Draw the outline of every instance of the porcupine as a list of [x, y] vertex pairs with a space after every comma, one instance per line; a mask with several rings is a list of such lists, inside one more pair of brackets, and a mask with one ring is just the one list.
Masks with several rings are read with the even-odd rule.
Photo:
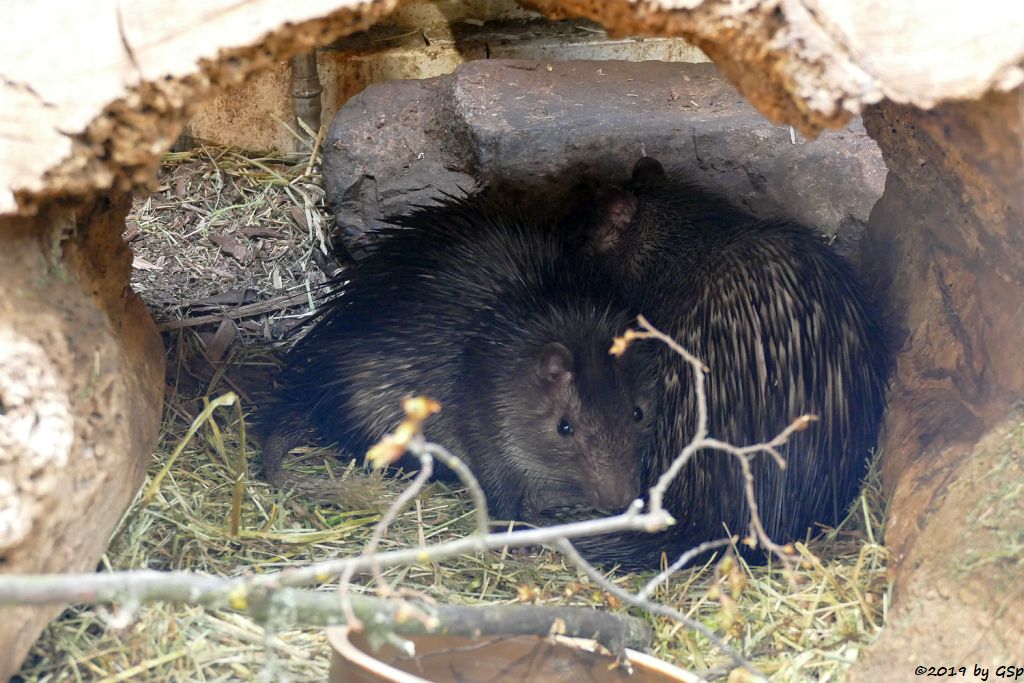
[[272, 426], [264, 448], [264, 467], [270, 482], [328, 502], [345, 495], [343, 484], [288, 473], [280, 466], [289, 449], [301, 443], [307, 425], [321, 442], [339, 444], [359, 454], [400, 422], [402, 398], [422, 393], [438, 400], [443, 408], [425, 424], [425, 437], [444, 445], [469, 465], [485, 492], [492, 516], [536, 523], [547, 506], [583, 503], [606, 509], [622, 508], [640, 495], [639, 448], [651, 426], [652, 378], [631, 351], [618, 360], [608, 354], [613, 336], [622, 333], [634, 318], [596, 271], [546, 219], [529, 215], [490, 196], [447, 199], [391, 221], [392, 226], [379, 232], [373, 250], [342, 273], [337, 294], [326, 300], [312, 329], [289, 351], [276, 395], [263, 409], [264, 422]]
[[[815, 524], [835, 525], [857, 492], [877, 437], [884, 403], [887, 367], [880, 326], [862, 287], [849, 265], [806, 227], [789, 222], [758, 220], [706, 189], [668, 178], [658, 161], [646, 157], [637, 162], [627, 186], [604, 185], [570, 220], [582, 231], [583, 246], [624, 289], [636, 308], [705, 363], [709, 436], [740, 446], [770, 440], [803, 413], [819, 417], [779, 450], [787, 462], [783, 471], [768, 454], [757, 455], [751, 463], [759, 514], [769, 538], [780, 543], [803, 538]], [[657, 565], [664, 550], [670, 562], [692, 546], [733, 533], [744, 537], [750, 528], [750, 514], [739, 464], [731, 454], [707, 450], [697, 453], [670, 485], [664, 502], [677, 523], [658, 535], [629, 534], [583, 541], [580, 548], [593, 559], [637, 567]], [[659, 378], [654, 431], [645, 451], [645, 488], [651, 486], [695, 434], [696, 402], [691, 368], [665, 345], [647, 346]], [[746, 552], [750, 560], [764, 557], [760, 552]]]

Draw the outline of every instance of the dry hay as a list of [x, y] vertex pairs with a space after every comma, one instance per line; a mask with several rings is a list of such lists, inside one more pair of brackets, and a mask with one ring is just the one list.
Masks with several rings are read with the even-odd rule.
[[[217, 409], [167, 469], [168, 458], [206, 402], [229, 391], [238, 392], [247, 411], [252, 408], [252, 389], [264, 384], [275, 364], [272, 348], [312, 309], [309, 296], [326, 279], [314, 262], [329, 228], [317, 166], [306, 156], [251, 159], [233, 151], [201, 147], [167, 156], [157, 193], [138, 200], [125, 228], [137, 256], [133, 283], [164, 326], [168, 352], [168, 391], [162, 431], [149, 479], [166, 471], [157, 494], [147, 503], [140, 496], [124, 518], [102, 563], [104, 569], [182, 569], [225, 576], [273, 571], [308, 562], [359, 553], [378, 517], [378, 509], [341, 510], [315, 506], [270, 489], [258, 476], [258, 458], [250, 458], [239, 538], [231, 537], [229, 523], [240, 428], [231, 410]], [[881, 543], [883, 513], [877, 478], [872, 476], [842, 527], [811, 543], [795, 583], [788, 581], [777, 567], [707, 566], [680, 573], [653, 596], [719, 631], [775, 681], [839, 680], [882, 625], [888, 603], [887, 554]], [[297, 629], [269, 634], [244, 615], [151, 603], [105, 608], [71, 608], [45, 631], [21, 672], [21, 680], [158, 681], [253, 680], [272, 656], [291, 681], [325, 681], [329, 650], [319, 629]], [[535, 556], [506, 552], [386, 570], [391, 585], [416, 588], [441, 601], [464, 604], [527, 602], [623, 609], [551, 551]], [[468, 497], [436, 483], [395, 523], [383, 546], [393, 548], [463, 536], [474, 529]], [[696, 671], [723, 672], [727, 659], [700, 636], [666, 620], [651, 618], [656, 630], [654, 654]], [[366, 476], [311, 448], [305, 466], [320, 475], [328, 464], [337, 476]], [[366, 480], [387, 502], [397, 495], [403, 483], [378, 477]], [[621, 574], [614, 581], [637, 590], [651, 574]]]

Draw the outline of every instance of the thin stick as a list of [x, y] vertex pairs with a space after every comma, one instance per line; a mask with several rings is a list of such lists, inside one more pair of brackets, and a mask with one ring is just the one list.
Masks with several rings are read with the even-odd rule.
[[761, 680], [767, 681], [766, 677], [751, 663], [733, 649], [704, 624], [674, 609], [625, 590], [606, 579], [601, 572], [583, 558], [568, 540], [562, 539], [554, 544], [568, 559], [604, 590], [628, 604], [672, 619], [702, 634], [731, 659], [736, 666], [746, 669]]

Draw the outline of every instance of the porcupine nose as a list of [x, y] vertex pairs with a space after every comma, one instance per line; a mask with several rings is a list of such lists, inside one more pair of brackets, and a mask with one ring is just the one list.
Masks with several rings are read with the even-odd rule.
[[640, 487], [637, 477], [633, 477], [617, 474], [602, 478], [591, 486], [588, 492], [592, 506], [600, 509], [611, 510], [621, 510], [627, 507], [634, 500], [639, 497]]

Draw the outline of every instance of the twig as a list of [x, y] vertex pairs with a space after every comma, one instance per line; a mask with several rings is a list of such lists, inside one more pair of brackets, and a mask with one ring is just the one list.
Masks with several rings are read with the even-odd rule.
[[667, 582], [672, 575], [695, 558], [713, 549], [731, 545], [736, 542], [737, 538], [733, 536], [729, 538], [708, 541], [686, 551], [668, 567], [653, 578], [642, 589], [636, 593], [636, 598], [647, 599], [654, 590], [660, 585]]
[[792, 571], [795, 566], [792, 549], [777, 544], [769, 537], [762, 524], [758, 510], [754, 488], [754, 478], [750, 466], [749, 456], [761, 452], [769, 452], [781, 468], [785, 468], [785, 461], [775, 449], [784, 444], [792, 433], [806, 429], [809, 423], [817, 419], [815, 416], [803, 415], [795, 420], [771, 441], [746, 447], [735, 447], [730, 444], [713, 439], [704, 439], [705, 447], [719, 450], [735, 455], [739, 460], [745, 484], [745, 494], [750, 510], [750, 523], [759, 542], [779, 559], [788, 571]]
[[[426, 442], [421, 432], [417, 432], [406, 445], [408, 451], [418, 456], [420, 461], [420, 470], [413, 481], [389, 507], [375, 526], [370, 539], [366, 544], [363, 555], [371, 560], [371, 571], [381, 596], [391, 596], [391, 590], [381, 575], [380, 566], [375, 560], [377, 548], [387, 529], [406, 505], [417, 497], [432, 475], [434, 457], [438, 458], [455, 473], [470, 492], [477, 516], [477, 533], [485, 537], [489, 531], [489, 519], [484, 491], [476, 478], [465, 464], [441, 446]], [[341, 573], [338, 587], [342, 608], [346, 615], [350, 630], [360, 630], [362, 625], [352, 612], [348, 587], [355, 572], [355, 566], [351, 565]], [[436, 628], [435, 619], [412, 607], [410, 616], [422, 622], [429, 628]], [[410, 414], [407, 407], [407, 419]]]
[[490, 519], [488, 514], [485, 494], [477, 479], [468, 466], [443, 447], [438, 444], [421, 440], [413, 445], [413, 453], [418, 449], [422, 449], [422, 453], [428, 454], [440, 461], [455, 473], [459, 480], [467, 489], [473, 502], [476, 516], [476, 530], [479, 535], [486, 536], [490, 530]]
[[736, 666], [745, 668], [761, 680], [767, 681], [766, 677], [751, 663], [733, 649], [704, 624], [672, 608], [652, 601], [643, 596], [626, 591], [608, 580], [592, 565], [583, 558], [568, 540], [562, 539], [553, 544], [574, 564], [601, 588], [627, 604], [670, 618], [702, 634], [731, 659]]
[[160, 331], [167, 331], [202, 325], [228, 319], [244, 318], [285, 309], [294, 306], [308, 304], [308, 296], [306, 292], [301, 292], [295, 294], [279, 296], [268, 300], [255, 302], [226, 309], [221, 312], [177, 320], [170, 320], [159, 322], [157, 326]]
[[[777, 448], [783, 445], [794, 432], [803, 430], [818, 417], [811, 415], [803, 415], [797, 418], [775, 437], [769, 441], [743, 447], [738, 447], [716, 439], [708, 437], [708, 414], [705, 381], [708, 369], [701, 360], [692, 354], [670, 337], [653, 326], [644, 316], [640, 315], [637, 319], [641, 331], [630, 330], [623, 336], [621, 350], [634, 339], [655, 339], [665, 344], [689, 364], [693, 372], [693, 384], [697, 409], [697, 419], [694, 436], [659, 477], [658, 481], [649, 491], [649, 504], [651, 512], [662, 512], [664, 497], [670, 484], [696, 452], [706, 449], [724, 451], [738, 458], [745, 485], [745, 494], [750, 510], [750, 523], [756, 538], [765, 548], [779, 558], [787, 570], [791, 571], [795, 565], [791, 549], [774, 543], [767, 534], [760, 519], [754, 487], [754, 479], [750, 467], [749, 456], [762, 452], [768, 453], [782, 470], [787, 465]], [[684, 566], [685, 562], [680, 558], [658, 577], [658, 581], [665, 581], [676, 571]]]
[[[374, 560], [377, 548], [387, 529], [405, 506], [418, 496], [433, 474], [433, 459], [428, 455], [420, 455], [420, 469], [415, 478], [387, 509], [375, 525], [371, 537], [365, 547], [363, 555], [371, 560], [370, 570], [378, 587], [378, 593], [389, 596], [390, 590], [381, 574], [380, 567]], [[340, 576], [338, 589], [342, 607], [351, 629], [360, 630], [363, 626], [355, 617], [352, 611], [348, 587], [355, 572], [354, 565], [345, 569]]]
[[[346, 623], [346, 617], [335, 596], [328, 593], [291, 589], [254, 580], [258, 577], [225, 579], [184, 572], [165, 572], [139, 570], [106, 574], [28, 575], [0, 575], [0, 605], [100, 604], [123, 603], [130, 597], [133, 602], [160, 601], [198, 605], [208, 609], [222, 609], [247, 613], [265, 625], [300, 623], [312, 625], [340, 625]], [[547, 634], [554, 628], [568, 636], [595, 639], [617, 655], [627, 647], [644, 648], [650, 639], [650, 628], [639, 619], [611, 615], [584, 608], [562, 608], [515, 605], [475, 607], [438, 605], [425, 607], [448, 634], [461, 636]], [[386, 626], [396, 634], [411, 635], [431, 633], [430, 625], [407, 617], [408, 609], [404, 602], [352, 594], [351, 603], [356, 618], [376, 628]]]
[[[639, 531], [660, 530], [667, 528], [670, 517], [665, 513], [639, 513], [642, 503], [635, 502], [626, 512], [609, 517], [575, 522], [549, 527], [490, 533], [483, 537], [475, 535], [423, 548], [414, 548], [389, 551], [377, 554], [374, 560], [383, 567], [449, 558], [457, 555], [511, 547], [521, 547], [551, 543], [558, 539], [597, 535], [625, 531]], [[263, 575], [253, 580], [277, 580], [283, 585], [295, 587], [314, 585], [324, 580], [337, 576], [350, 565], [355, 565], [355, 571], [365, 570], [372, 565], [368, 557], [356, 557], [328, 560], [303, 567], [288, 569], [275, 574]]]
[[[380, 569], [505, 547], [552, 545], [606, 591], [626, 603], [675, 620], [703, 634], [738, 666], [755, 671], [750, 663], [704, 625], [674, 609], [651, 601], [649, 595], [695, 555], [735, 541], [731, 539], [712, 540], [688, 551], [634, 595], [608, 581], [574, 549], [571, 538], [629, 531], [660, 532], [674, 522], [662, 505], [669, 484], [693, 454], [702, 449], [720, 450], [740, 459], [751, 516], [751, 525], [758, 540], [790, 566], [792, 559], [768, 538], [758, 516], [749, 457], [767, 451], [782, 468], [786, 464], [777, 450], [794, 432], [805, 428], [814, 417], [800, 417], [769, 442], [739, 447], [707, 437], [707, 406], [704, 385], [706, 369], [702, 362], [640, 317], [641, 330], [626, 332], [624, 344], [633, 339], [658, 339], [678, 353], [693, 367], [698, 419], [694, 437], [650, 490], [650, 508], [644, 513], [642, 501], [634, 501], [625, 512], [613, 516], [547, 527], [490, 533], [484, 492], [468, 467], [441, 447], [424, 441], [418, 423], [404, 430], [406, 439], [383, 448], [399, 455], [407, 449], [420, 458], [421, 472], [381, 518], [362, 556], [331, 560], [271, 574], [226, 579], [176, 572], [133, 571], [114, 574], [83, 574], [31, 576], [0, 576], [0, 604], [100, 603], [161, 600], [249, 612], [269, 629], [286, 620], [317, 624], [344, 624], [380, 629], [396, 636], [433, 632], [443, 623], [446, 633], [476, 637], [487, 634], [546, 634], [556, 625], [560, 633], [597, 640], [623, 660], [623, 648], [646, 637], [645, 625], [633, 618], [620, 619], [590, 610], [491, 605], [483, 609], [424, 604], [422, 610], [402, 601], [352, 594], [347, 587], [357, 571], [370, 570], [382, 595], [390, 594]], [[456, 473], [469, 490], [477, 513], [475, 534], [437, 545], [377, 553], [377, 548], [388, 527], [407, 503], [417, 496], [431, 474], [435, 457]], [[166, 465], [148, 487], [144, 501], [153, 497], [170, 465], [214, 409], [237, 402], [234, 393], [213, 399], [194, 422]], [[339, 575], [342, 579], [342, 600], [293, 588], [317, 584]], [[420, 618], [408, 619], [413, 609]]]

